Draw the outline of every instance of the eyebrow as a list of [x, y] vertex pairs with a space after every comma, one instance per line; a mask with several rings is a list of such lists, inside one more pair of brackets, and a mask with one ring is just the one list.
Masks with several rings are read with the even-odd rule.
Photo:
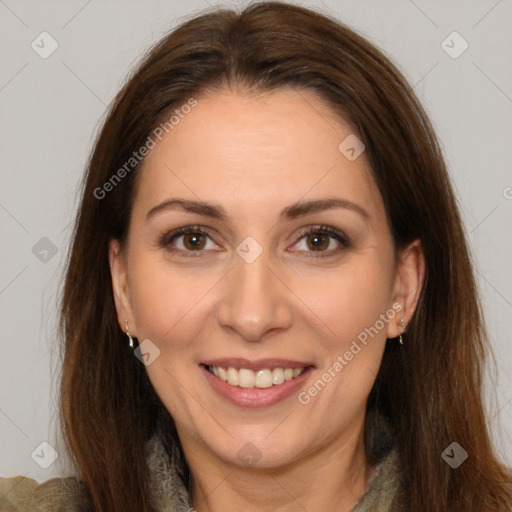
[[[292, 220], [306, 216], [306, 215], [336, 208], [343, 208], [357, 213], [367, 221], [369, 218], [369, 214], [364, 208], [357, 204], [345, 199], [339, 198], [327, 198], [304, 201], [300, 201], [289, 206], [283, 209], [279, 216], [279, 220]], [[200, 201], [174, 198], [165, 201], [157, 205], [147, 212], [146, 221], [157, 214], [169, 210], [175, 210], [177, 209], [216, 219], [225, 222], [229, 219], [225, 209], [221, 206], [216, 204]]]

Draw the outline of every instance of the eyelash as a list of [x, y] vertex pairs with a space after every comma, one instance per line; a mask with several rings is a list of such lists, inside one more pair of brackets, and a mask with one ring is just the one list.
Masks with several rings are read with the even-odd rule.
[[[182, 227], [162, 235], [159, 242], [160, 247], [178, 255], [180, 257], [198, 257], [203, 250], [194, 251], [170, 248], [170, 245], [172, 241], [180, 236], [192, 233], [199, 233], [211, 238], [212, 233], [209, 228], [198, 225]], [[339, 252], [341, 249], [350, 247], [351, 243], [349, 238], [342, 232], [329, 226], [321, 225], [308, 228], [302, 231], [299, 236], [298, 241], [309, 235], [318, 233], [327, 235], [338, 241], [342, 245], [340, 247], [326, 251], [309, 251], [312, 255], [308, 257], [318, 258], [319, 257], [327, 257]]]

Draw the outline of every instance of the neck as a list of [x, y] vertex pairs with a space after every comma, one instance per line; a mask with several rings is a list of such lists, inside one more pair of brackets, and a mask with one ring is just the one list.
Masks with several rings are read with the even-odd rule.
[[299, 510], [321, 510], [325, 512], [348, 512], [366, 491], [371, 470], [366, 463], [362, 434], [352, 442], [348, 441], [342, 442], [338, 440], [307, 456], [283, 466], [267, 468], [233, 466], [207, 457], [188, 457], [192, 476], [190, 494], [192, 498], [192, 505], [197, 512], [216, 512], [235, 509], [248, 510], [289, 512]]

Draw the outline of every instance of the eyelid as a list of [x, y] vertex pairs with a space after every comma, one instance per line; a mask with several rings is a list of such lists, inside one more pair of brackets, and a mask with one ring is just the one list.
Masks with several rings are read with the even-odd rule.
[[299, 238], [300, 239], [309, 234], [318, 233], [322, 233], [327, 234], [337, 239], [342, 243], [349, 245], [350, 241], [349, 237], [342, 231], [333, 227], [326, 225], [314, 225], [303, 228], [300, 233]]
[[161, 243], [170, 243], [171, 240], [179, 236], [190, 233], [197, 232], [201, 233], [207, 236], [211, 237], [213, 230], [205, 226], [199, 225], [188, 225], [178, 228], [174, 229], [170, 231], [164, 231], [160, 237]]

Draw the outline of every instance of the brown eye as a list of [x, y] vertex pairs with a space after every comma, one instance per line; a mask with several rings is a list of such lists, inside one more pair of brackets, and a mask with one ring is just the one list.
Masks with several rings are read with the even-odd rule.
[[210, 249], [219, 250], [214, 242], [209, 230], [207, 228], [195, 226], [187, 226], [162, 235], [159, 242], [160, 247], [178, 255], [190, 255], [198, 256]]
[[299, 242], [294, 245], [297, 252], [318, 256], [327, 256], [334, 255], [342, 250], [351, 246], [349, 238], [342, 232], [329, 226], [321, 226], [310, 228], [302, 232], [299, 239]]
[[322, 233], [315, 233], [307, 236], [307, 243], [309, 248], [313, 251], [322, 251], [329, 246], [329, 236]]
[[206, 238], [203, 234], [195, 232], [191, 232], [183, 235], [183, 243], [186, 248], [192, 250], [198, 250], [203, 249], [206, 244]]

